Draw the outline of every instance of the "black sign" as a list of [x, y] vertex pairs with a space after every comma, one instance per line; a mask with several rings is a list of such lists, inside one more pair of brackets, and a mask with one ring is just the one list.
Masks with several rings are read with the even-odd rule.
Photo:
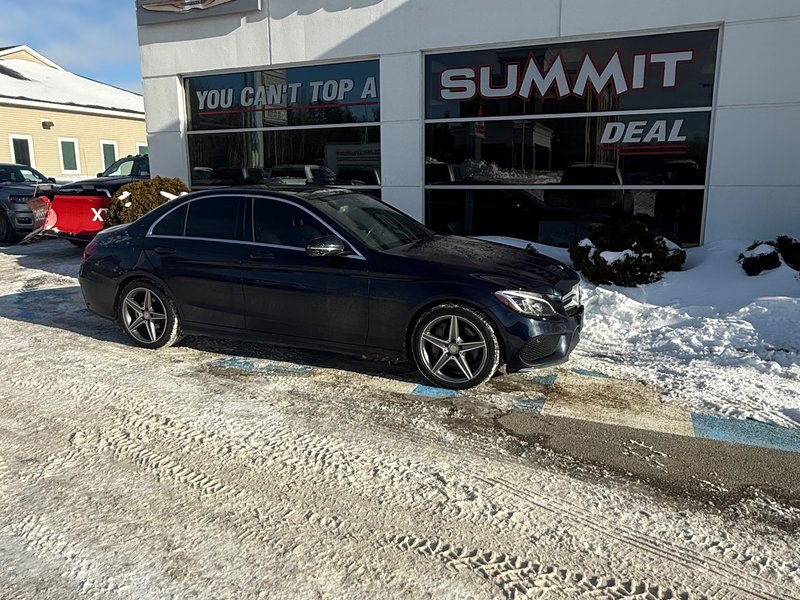
[[426, 117], [433, 119], [550, 114], [671, 108], [710, 107], [712, 102], [718, 31], [712, 30], [539, 46], [430, 55], [426, 57], [427, 95]]
[[189, 129], [196, 130], [273, 127], [285, 125], [306, 125], [379, 122], [379, 61], [364, 61], [352, 63], [245, 72], [190, 78], [186, 82], [187, 103], [190, 115]]

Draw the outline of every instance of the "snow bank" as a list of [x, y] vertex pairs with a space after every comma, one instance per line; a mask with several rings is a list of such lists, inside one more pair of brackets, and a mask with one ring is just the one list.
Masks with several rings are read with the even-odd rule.
[[[642, 380], [659, 388], [664, 401], [735, 417], [751, 418], [784, 426], [800, 428], [800, 274], [785, 265], [755, 277], [748, 277], [736, 260], [748, 244], [745, 240], [712, 242], [700, 248], [688, 249], [684, 271], [667, 273], [660, 282], [634, 288], [596, 286], [584, 281], [586, 314], [583, 338], [571, 360], [574, 367], [590, 368], [614, 377]], [[543, 253], [570, 264], [567, 250], [534, 244]], [[493, 236], [485, 239], [524, 248], [530, 242]]]

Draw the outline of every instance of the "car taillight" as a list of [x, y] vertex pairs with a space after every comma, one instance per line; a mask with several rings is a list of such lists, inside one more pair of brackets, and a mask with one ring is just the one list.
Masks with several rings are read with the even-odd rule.
[[98, 246], [97, 238], [94, 238], [85, 248], [83, 254], [83, 261], [88, 260], [90, 256], [94, 253]]

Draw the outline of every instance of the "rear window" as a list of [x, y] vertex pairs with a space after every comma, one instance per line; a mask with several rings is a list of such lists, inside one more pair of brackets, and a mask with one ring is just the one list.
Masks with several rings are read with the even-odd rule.
[[187, 205], [185, 204], [169, 213], [158, 222], [152, 231], [153, 235], [170, 236], [183, 236], [185, 223], [186, 219]]

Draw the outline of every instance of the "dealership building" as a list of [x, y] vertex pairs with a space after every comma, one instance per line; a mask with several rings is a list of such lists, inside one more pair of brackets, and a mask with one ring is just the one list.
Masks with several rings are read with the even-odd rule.
[[506, 235], [558, 245], [583, 236], [592, 225], [634, 215], [676, 242], [689, 246], [726, 238], [771, 239], [782, 233], [800, 238], [800, 80], [797, 75], [800, 4], [794, 0], [724, 0], [649, 2], [638, 0], [427, 0], [305, 0], [136, 0], [151, 168], [157, 174], [180, 177], [196, 188], [231, 183], [273, 181], [334, 183], [376, 195], [438, 230], [468, 235]]

